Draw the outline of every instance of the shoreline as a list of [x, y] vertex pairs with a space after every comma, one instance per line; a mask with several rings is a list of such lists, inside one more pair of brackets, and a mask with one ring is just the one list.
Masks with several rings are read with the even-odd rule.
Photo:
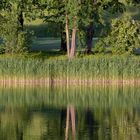
[[42, 79], [32, 78], [28, 79], [18, 78], [8, 78], [6, 79], [0, 79], [0, 85], [45, 85], [43, 86], [48, 85], [65, 85], [63, 86], [70, 85], [81, 85], [85, 86], [92, 85], [129, 85], [133, 86], [134, 85], [139, 85], [140, 87], [140, 79], [121, 80], [117, 79], [118, 80], [112, 79], [107, 80], [105, 79], [99, 79], [101, 80], [94, 79], [90, 80], [89, 78], [89, 80], [73, 79], [52, 79], [48, 78]]

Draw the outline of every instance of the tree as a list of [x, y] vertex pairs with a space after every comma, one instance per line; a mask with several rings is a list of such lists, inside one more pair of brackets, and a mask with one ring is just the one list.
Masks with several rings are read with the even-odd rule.
[[[33, 7], [35, 7], [35, 2], [30, 0], [4, 0], [0, 3], [1, 11], [0, 15], [3, 20], [1, 20], [0, 25], [1, 28], [0, 35], [3, 39], [4, 41], [4, 52], [9, 53], [20, 53], [28, 51], [31, 40], [30, 34], [26, 30], [24, 27], [24, 18], [26, 17], [30, 18], [31, 17], [30, 13], [32, 9], [33, 11]], [[33, 13], [32, 14], [33, 16]]]
[[[133, 51], [138, 49], [136, 48], [139, 48], [140, 41], [139, 36], [140, 32], [139, 27], [140, 29], [140, 25], [139, 21], [133, 19], [131, 16], [124, 15], [119, 17], [118, 17], [112, 20], [111, 22], [111, 26], [110, 31], [105, 35], [108, 37], [104, 37], [102, 38], [97, 42], [94, 50], [97, 52], [105, 52], [106, 48], [107, 47], [113, 48], [112, 49], [112, 53], [116, 54], [133, 53], [135, 52]], [[140, 3], [139, 1], [129, 0], [131, 1], [123, 0], [122, 1], [123, 3], [128, 6], [128, 5], [132, 6], [137, 5]], [[113, 9], [112, 11], [117, 11]], [[123, 9], [122, 12], [124, 11]], [[120, 10], [121, 12], [121, 9]]]
[[[43, 18], [44, 16], [46, 22], [54, 22], [58, 24], [60, 24], [61, 28], [61, 50], [67, 50], [68, 56], [71, 57], [75, 56], [76, 47], [76, 43], [77, 23], [77, 17], [78, 11], [77, 6], [78, 8], [78, 2], [75, 0], [49, 0], [51, 1], [44, 0], [41, 4], [43, 5], [41, 6], [45, 8], [44, 9], [45, 17], [43, 14]], [[70, 42], [70, 37], [72, 38], [71, 43]], [[73, 23], [74, 20], [74, 25]], [[67, 45], [65, 44], [67, 43]], [[70, 46], [71, 44], [71, 48]], [[67, 39], [67, 42], [66, 41]]]
[[[66, 9], [66, 13], [65, 11], [66, 17], [66, 29], [67, 39], [67, 43], [68, 55], [71, 59], [72, 58], [75, 56], [76, 52], [76, 37], [78, 28], [79, 16], [79, 12], [80, 10], [79, 3], [80, 5], [79, 1], [75, 0], [67, 0], [66, 3], [65, 7]], [[70, 40], [70, 36], [71, 38], [71, 42], [69, 42]]]
[[[77, 30], [83, 30], [85, 33], [86, 47], [86, 51], [87, 53], [91, 53], [92, 51], [92, 45], [94, 33], [95, 32], [94, 25], [102, 23], [104, 11], [109, 9], [110, 7], [110, 11], [115, 13], [116, 12], [122, 12], [124, 9], [124, 5], [117, 0], [79, 0], [81, 1], [73, 0], [67, 0], [66, 3], [65, 8], [66, 6], [66, 24], [67, 42], [67, 46], [70, 46], [69, 44], [72, 46], [67, 48], [71, 49], [70, 50], [69, 53], [69, 57], [71, 57], [71, 58], [75, 56], [76, 46], [76, 38]], [[71, 36], [71, 43], [70, 43], [69, 43], [69, 36]], [[72, 30], [73, 31], [68, 31], [68, 29]], [[68, 34], [71, 33], [71, 35]], [[85, 11], [87, 12], [82, 12]]]
[[124, 2], [126, 2], [128, 4], [133, 5], [140, 4], [140, 1], [138, 0], [124, 0]]
[[104, 45], [112, 48], [112, 52], [115, 54], [134, 53], [133, 52], [134, 50], [138, 48], [139, 48], [140, 40], [140, 22], [137, 21], [132, 19], [131, 17], [126, 16], [124, 17], [123, 15], [123, 17], [112, 20], [112, 26], [110, 34], [106, 37], [105, 37], [103, 41], [104, 41]]
[[[124, 11], [124, 4], [123, 4], [117, 0], [83, 0], [81, 4], [81, 11], [80, 16], [81, 14], [81, 19], [82, 19], [80, 24], [82, 25], [82, 31], [83, 29], [86, 35], [85, 37], [86, 43], [86, 53], [92, 53], [93, 41], [94, 34], [96, 29], [95, 28], [94, 29], [95, 25], [99, 25], [104, 23], [104, 15], [105, 11], [111, 10], [109, 11], [113, 13], [117, 12], [121, 12]], [[86, 13], [82, 12], [85, 11], [86, 11]]]
[[[77, 10], [78, 4], [79, 3], [75, 0], [49, 0], [51, 1], [46, 1], [43, 3], [42, 4], [43, 7], [43, 4], [46, 10], [45, 12], [47, 13], [45, 17], [44, 15], [46, 21], [52, 21], [56, 23], [61, 24], [61, 49], [63, 50], [67, 50], [68, 56], [72, 56], [71, 57], [75, 55], [76, 37], [77, 30], [76, 26], [77, 22], [77, 14], [78, 8]], [[72, 40], [70, 44], [70, 41], [70, 37], [72, 37]], [[66, 48], [66, 38], [67, 40], [67, 49]], [[74, 20], [74, 25], [73, 23]], [[71, 48], [70, 46], [71, 43]]]
[[40, 3], [40, 7], [42, 7], [43, 15], [42, 13], [41, 18], [43, 18], [45, 22], [53, 23], [57, 24], [58, 28], [60, 28], [61, 32], [61, 46], [60, 50], [65, 52], [67, 51], [66, 42], [66, 38], [65, 25], [64, 20], [65, 10], [64, 6], [65, 4], [65, 0], [53, 0], [47, 1], [49, 0], [45, 0]]

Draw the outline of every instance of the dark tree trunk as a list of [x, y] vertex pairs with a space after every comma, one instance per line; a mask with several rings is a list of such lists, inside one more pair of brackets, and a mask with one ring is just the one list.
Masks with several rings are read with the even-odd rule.
[[22, 10], [18, 16], [18, 21], [20, 25], [18, 26], [20, 26], [19, 29], [22, 30], [23, 30], [24, 26], [24, 22], [23, 13]]
[[85, 53], [89, 54], [92, 53], [93, 41], [93, 37], [94, 33], [93, 24], [92, 23], [87, 27], [86, 34], [86, 48]]
[[65, 25], [62, 24], [61, 27], [61, 46], [60, 51], [67, 52], [67, 47], [66, 38]]
[[96, 139], [100, 139], [98, 138], [98, 134], [97, 131], [98, 133], [98, 128], [92, 126], [98, 126], [99, 125], [95, 118], [94, 114], [88, 107], [85, 114], [85, 119], [87, 128], [90, 138], [90, 140]]
[[64, 133], [64, 128], [63, 130], [65, 121], [66, 117], [66, 114], [67, 110], [66, 109], [62, 109], [61, 111], [60, 120], [60, 136], [62, 137]]

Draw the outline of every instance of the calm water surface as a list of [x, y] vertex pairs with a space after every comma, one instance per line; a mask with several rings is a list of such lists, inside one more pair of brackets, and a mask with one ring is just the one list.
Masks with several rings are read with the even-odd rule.
[[0, 87], [0, 140], [140, 140], [140, 87], [134, 87], [124, 86], [114, 87], [116, 86], [108, 87], [67, 87], [67, 88], [56, 86], [58, 87], [41, 87], [37, 86], [33, 87], [28, 87]]

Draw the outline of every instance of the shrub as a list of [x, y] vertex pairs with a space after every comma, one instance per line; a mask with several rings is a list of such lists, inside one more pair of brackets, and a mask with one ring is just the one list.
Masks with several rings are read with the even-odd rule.
[[23, 29], [21, 29], [21, 26], [19, 22], [16, 14], [13, 9], [13, 12], [12, 10], [10, 14], [10, 12], [6, 12], [2, 13], [1, 18], [2, 20], [0, 22], [0, 36], [3, 40], [2, 51], [4, 50], [5, 53], [22, 53], [28, 51], [29, 47], [29, 46], [31, 43], [31, 33]]
[[99, 52], [98, 50], [101, 50], [101, 53], [104, 49], [101, 48], [105, 48], [107, 47], [111, 48], [112, 53], [115, 54], [122, 54], [127, 53], [132, 54], [136, 48], [140, 48], [140, 23], [138, 21], [134, 20], [130, 17], [126, 16], [125, 18], [123, 15], [123, 17], [115, 19], [112, 20], [111, 28], [107, 36], [99, 40], [97, 44], [96, 45], [95, 50]]
[[20, 53], [25, 52], [26, 52], [30, 50], [30, 46], [32, 42], [32, 37], [33, 33], [28, 31], [21, 31], [18, 35], [18, 36], [17, 40], [18, 38], [17, 45], [16, 44], [17, 48], [16, 51], [18, 52], [22, 52]]
[[5, 52], [4, 45], [5, 44], [0, 44], [0, 54], [3, 54]]
[[140, 23], [138, 21], [134, 20], [130, 17], [126, 16], [128, 17], [123, 17], [112, 20], [112, 26], [111, 31], [107, 38], [106, 39], [106, 44], [109, 46], [111, 46], [113, 54], [123, 54], [127, 52], [129, 53], [133, 53], [134, 48], [138, 48], [140, 47], [139, 43], [140, 45]]
[[103, 40], [99, 40], [95, 45], [94, 50], [95, 53], [105, 53], [106, 48], [105, 47], [106, 45], [104, 41]]

